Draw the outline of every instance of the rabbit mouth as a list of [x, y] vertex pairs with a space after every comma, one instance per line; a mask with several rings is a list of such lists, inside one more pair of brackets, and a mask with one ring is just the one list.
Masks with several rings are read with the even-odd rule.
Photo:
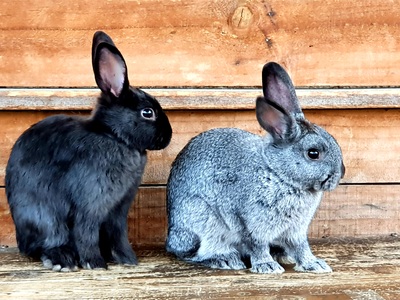
[[169, 136], [159, 136], [155, 141], [153, 145], [146, 149], [151, 150], [160, 150], [166, 148], [169, 144], [171, 139], [171, 135], [167, 135]]
[[340, 177], [336, 176], [336, 174], [332, 174], [334, 175], [329, 175], [322, 181], [317, 183], [314, 187], [317, 190], [330, 191], [334, 189], [338, 186]]

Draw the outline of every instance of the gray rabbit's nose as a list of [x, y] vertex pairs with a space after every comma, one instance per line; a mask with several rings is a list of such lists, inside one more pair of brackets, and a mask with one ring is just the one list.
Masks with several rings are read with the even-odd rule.
[[342, 161], [341, 172], [341, 178], [343, 178], [345, 174], [345, 167]]

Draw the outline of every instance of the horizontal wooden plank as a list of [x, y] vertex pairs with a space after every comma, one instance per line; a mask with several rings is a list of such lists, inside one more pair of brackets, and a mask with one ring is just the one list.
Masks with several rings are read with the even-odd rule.
[[1, 2], [0, 40], [8, 42], [0, 44], [0, 73], [2, 77], [2, 86], [13, 87], [23, 86], [38, 87], [85, 87], [94, 86], [90, 55], [91, 39], [95, 30], [104, 29], [111, 35], [126, 58], [132, 82], [140, 86], [253, 86], [259, 84], [261, 67], [267, 61], [276, 61], [286, 66], [298, 86], [397, 86], [400, 75], [400, 29], [398, 25], [400, 10], [398, 3], [389, 0], [354, 2], [346, 0], [328, 0], [321, 5], [313, 1], [271, 0], [241, 1], [215, 0], [157, 1], [150, 0], [134, 1], [97, 1], [93, 4], [83, 0], [76, 1], [72, 4], [60, 1], [27, 1], [18, 0]]
[[[170, 89], [148, 88], [144, 90], [157, 98], [165, 110], [170, 110], [235, 109], [255, 109], [255, 99], [262, 94], [261, 87], [249, 89], [230, 89], [226, 88], [216, 89]], [[0, 89], [0, 110], [88, 110], [92, 109], [99, 94], [99, 89], [23, 89]], [[381, 88], [379, 89], [298, 89], [297, 94], [303, 108], [308, 109], [343, 109], [384, 108], [400, 108], [400, 88]]]
[[365, 235], [394, 235], [396, 236], [400, 234], [400, 202], [398, 201], [400, 194], [400, 185], [342, 185], [334, 191], [329, 193], [325, 193], [323, 200], [310, 227], [310, 237], [317, 238], [333, 236], [334, 237], [357, 237]]
[[[346, 167], [346, 174], [342, 182], [347, 183], [400, 183], [400, 158], [398, 154], [400, 150], [400, 109], [366, 109], [364, 110], [309, 110], [305, 112], [309, 119], [327, 129], [338, 141], [342, 148]], [[171, 163], [179, 152], [192, 137], [205, 130], [218, 127], [238, 127], [261, 135], [265, 133], [256, 122], [255, 112], [248, 110], [241, 111], [237, 110], [227, 111], [222, 110], [178, 111], [167, 111], [173, 128], [173, 136], [170, 145], [162, 151], [149, 151], [149, 158], [143, 180], [144, 184], [165, 184], [169, 173]], [[4, 182], [4, 172], [11, 148], [20, 134], [32, 124], [44, 118], [58, 112], [28, 111], [0, 111], [0, 184]], [[73, 113], [87, 115], [88, 111]]]
[[237, 271], [229, 270], [213, 270], [181, 262], [160, 250], [137, 250], [139, 264], [136, 268], [112, 265], [108, 271], [83, 271], [71, 273], [57, 273], [43, 269], [40, 262], [33, 262], [18, 254], [15, 248], [0, 250], [0, 297], [30, 299], [101, 299], [175, 299], [179, 300], [194, 299], [256, 299], [260, 300], [293, 299], [303, 300], [330, 299], [344, 300], [351, 299], [376, 299], [397, 300], [400, 296], [400, 262], [399, 255], [400, 243], [398, 238], [383, 239], [314, 241], [312, 247], [315, 254], [324, 259], [332, 266], [334, 273], [326, 275], [294, 272], [291, 266], [285, 266], [286, 272], [281, 275], [265, 275], [253, 274], [246, 270]]
[[181, 262], [160, 250], [137, 250], [139, 265], [134, 267], [111, 265], [108, 271], [84, 271], [69, 273], [55, 273], [49, 270], [44, 270], [40, 262], [34, 262], [18, 254], [16, 249], [0, 249], [0, 297], [7, 299], [129, 299], [185, 300], [190, 299], [239, 299], [262, 300], [291, 299], [304, 300], [327, 299], [346, 300], [373, 299], [398, 300], [400, 296], [400, 242], [398, 238], [384, 239], [372, 239], [313, 241], [312, 248], [315, 254], [324, 259], [335, 271], [331, 274], [315, 274], [294, 272], [291, 265], [285, 266], [286, 272], [280, 275], [267, 275], [253, 274], [246, 270], [213, 270]]
[[[400, 185], [340, 185], [337, 190], [325, 194], [322, 202], [310, 227], [309, 238], [344, 237], [386, 236], [400, 233], [400, 204], [398, 200], [400, 193]], [[165, 187], [141, 187], [129, 215], [129, 238], [136, 247], [163, 247], [166, 236], [167, 226], [165, 199]], [[6, 201], [4, 188], [0, 188], [0, 225], [2, 229], [0, 233], [0, 245], [16, 246], [14, 228]]]

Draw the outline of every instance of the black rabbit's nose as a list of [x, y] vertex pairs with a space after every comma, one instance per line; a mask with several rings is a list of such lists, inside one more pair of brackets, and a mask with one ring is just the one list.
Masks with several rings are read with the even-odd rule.
[[341, 172], [341, 178], [343, 178], [345, 174], [345, 167], [342, 161]]

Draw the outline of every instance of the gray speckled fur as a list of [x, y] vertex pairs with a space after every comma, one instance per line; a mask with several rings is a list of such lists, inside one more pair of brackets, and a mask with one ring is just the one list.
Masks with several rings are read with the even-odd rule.
[[[230, 269], [242, 269], [246, 268], [243, 258], [250, 258], [251, 271], [259, 273], [280, 273], [284, 271], [277, 261], [295, 263], [296, 271], [323, 272], [330, 272], [331, 268], [322, 260], [315, 257], [311, 252], [307, 238], [308, 227], [319, 204], [324, 191], [335, 189], [344, 173], [341, 150], [333, 137], [321, 128], [307, 121], [301, 111], [290, 79], [284, 70], [277, 64], [271, 63], [265, 66], [263, 72], [264, 97], [257, 98], [257, 114], [260, 124], [270, 133], [263, 137], [236, 128], [222, 128], [206, 131], [192, 139], [179, 154], [173, 164], [167, 186], [168, 234], [166, 245], [167, 250], [183, 260], [215, 268]], [[317, 148], [320, 152], [320, 159], [313, 160], [307, 157], [308, 150]]]

